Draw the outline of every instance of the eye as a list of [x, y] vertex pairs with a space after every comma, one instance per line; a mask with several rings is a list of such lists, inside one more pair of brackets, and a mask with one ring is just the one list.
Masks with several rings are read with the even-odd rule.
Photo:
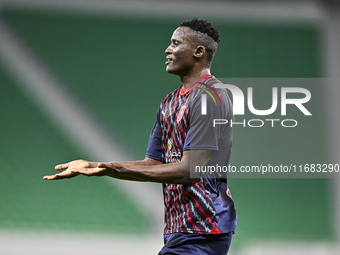
[[179, 44], [179, 42], [175, 40], [173, 40], [173, 44], [174, 46], [178, 46]]

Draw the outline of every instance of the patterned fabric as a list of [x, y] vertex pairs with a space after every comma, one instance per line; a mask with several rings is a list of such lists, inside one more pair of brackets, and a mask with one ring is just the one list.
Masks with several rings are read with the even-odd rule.
[[[163, 193], [165, 209], [165, 225], [164, 234], [169, 234], [179, 232], [186, 233], [215, 234], [226, 233], [235, 231], [236, 221], [236, 214], [231, 196], [225, 196], [229, 200], [226, 202], [221, 200], [220, 187], [223, 187], [222, 191], [225, 195], [229, 190], [224, 180], [212, 181], [206, 178], [201, 177], [196, 179], [191, 185], [169, 184], [163, 184]], [[189, 147], [190, 139], [187, 137], [190, 129], [190, 113], [193, 109], [193, 101], [201, 94], [203, 90], [195, 88], [207, 86], [210, 87], [219, 82], [216, 78], [210, 75], [203, 76], [198, 80], [185, 91], [182, 90], [182, 86], [165, 96], [160, 105], [157, 115], [157, 120], [151, 133], [146, 156], [161, 161], [165, 164], [182, 161], [183, 149]], [[227, 220], [231, 221], [227, 224], [219, 222], [219, 219], [224, 220], [226, 219], [224, 212], [228, 214]], [[219, 183], [224, 181], [225, 186]]]

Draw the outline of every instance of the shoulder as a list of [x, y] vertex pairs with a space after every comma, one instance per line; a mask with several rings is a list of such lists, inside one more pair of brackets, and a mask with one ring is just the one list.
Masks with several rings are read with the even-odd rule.
[[220, 101], [230, 101], [230, 99], [227, 93], [227, 90], [222, 86], [218, 86], [224, 84], [219, 80], [213, 76], [208, 79], [207, 80], [204, 84], [207, 88], [209, 92], [209, 89], [211, 93], [216, 95], [216, 96], [219, 100]]
[[162, 100], [161, 99], [160, 107], [164, 105], [165, 104], [178, 96], [181, 90], [182, 86], [182, 85], [176, 88], [176, 89], [164, 96]]
[[197, 101], [199, 97], [199, 96], [204, 95], [204, 94], [208, 96], [208, 102], [211, 99], [215, 101], [215, 99], [221, 103], [223, 103], [221, 101], [228, 99], [228, 93], [227, 95], [226, 90], [217, 85], [222, 85], [222, 82], [221, 82], [213, 76], [211, 76], [199, 82], [199, 84], [193, 92], [192, 95], [192, 99]]

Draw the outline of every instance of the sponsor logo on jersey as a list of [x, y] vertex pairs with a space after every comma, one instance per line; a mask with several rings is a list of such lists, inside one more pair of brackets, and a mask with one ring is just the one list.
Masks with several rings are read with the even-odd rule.
[[173, 144], [172, 139], [169, 139], [167, 143], [168, 150], [170, 151], [172, 148], [172, 142]]

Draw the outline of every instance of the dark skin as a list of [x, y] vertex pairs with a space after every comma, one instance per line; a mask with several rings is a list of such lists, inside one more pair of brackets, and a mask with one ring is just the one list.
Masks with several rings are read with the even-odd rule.
[[[94, 176], [107, 176], [118, 179], [145, 182], [169, 183], [189, 185], [194, 180], [190, 178], [190, 170], [195, 166], [204, 166], [210, 158], [210, 151], [206, 150], [192, 150], [183, 152], [183, 156], [180, 162], [165, 164], [159, 161], [147, 157], [143, 160], [127, 162], [91, 162], [84, 160], [77, 160], [55, 166], [55, 170], [60, 171], [65, 170], [57, 174], [42, 177], [47, 180], [58, 180], [68, 178], [72, 178], [79, 175]], [[169, 73], [174, 74], [179, 76], [185, 91], [191, 84], [190, 79], [197, 79], [202, 76], [210, 73], [210, 63], [207, 63], [205, 47], [194, 43], [195, 40], [191, 29], [187, 27], [179, 27], [174, 32], [171, 39], [171, 43], [165, 51], [167, 55], [166, 70]]]

